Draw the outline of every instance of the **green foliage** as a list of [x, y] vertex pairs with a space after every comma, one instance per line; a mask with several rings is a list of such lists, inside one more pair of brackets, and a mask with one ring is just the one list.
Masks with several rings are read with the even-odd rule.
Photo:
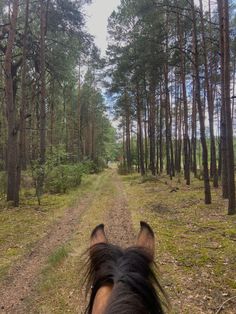
[[85, 161], [82, 164], [83, 173], [86, 174], [95, 174], [101, 172], [104, 168], [104, 166], [103, 168], [101, 163], [100, 165], [98, 161], [96, 164], [96, 162], [89, 160]]
[[49, 170], [55, 166], [66, 163], [68, 159], [68, 153], [67, 153], [65, 148], [64, 145], [53, 146], [49, 153], [47, 153], [46, 160], [46, 168]]
[[83, 172], [84, 174], [83, 166], [80, 164], [76, 164], [74, 165], [60, 165], [53, 168], [48, 174], [45, 183], [45, 190], [51, 193], [65, 193], [70, 189], [78, 187], [81, 183]]

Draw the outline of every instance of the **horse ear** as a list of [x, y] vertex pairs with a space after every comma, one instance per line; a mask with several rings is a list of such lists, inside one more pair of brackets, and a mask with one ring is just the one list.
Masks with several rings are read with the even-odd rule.
[[91, 246], [101, 243], [107, 243], [107, 240], [104, 229], [104, 224], [99, 224], [101, 225], [96, 226], [94, 230], [92, 231], [90, 239], [90, 244]]
[[154, 233], [151, 227], [145, 222], [141, 221], [140, 224], [141, 228], [138, 237], [137, 242], [137, 246], [139, 246], [143, 248], [148, 251], [152, 258], [154, 258], [155, 244], [155, 240]]

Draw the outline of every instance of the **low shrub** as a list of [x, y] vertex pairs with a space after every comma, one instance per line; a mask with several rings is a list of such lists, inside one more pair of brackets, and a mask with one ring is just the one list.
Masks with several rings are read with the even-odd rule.
[[45, 183], [45, 190], [51, 193], [65, 193], [70, 189], [78, 187], [81, 184], [82, 176], [84, 172], [83, 168], [80, 163], [75, 165], [60, 165], [53, 168], [47, 175]]
[[84, 170], [85, 174], [95, 174], [101, 172], [105, 167], [106, 169], [106, 165], [104, 161], [103, 160], [99, 160], [96, 162], [89, 160], [82, 162], [82, 166]]

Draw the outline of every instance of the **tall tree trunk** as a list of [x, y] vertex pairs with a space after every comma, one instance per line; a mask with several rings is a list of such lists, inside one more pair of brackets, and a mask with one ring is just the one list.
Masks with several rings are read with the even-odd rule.
[[131, 150], [130, 135], [131, 131], [130, 133], [130, 106], [127, 91], [125, 91], [125, 115], [126, 127], [125, 125], [126, 133], [126, 152], [127, 166], [128, 172], [131, 172], [132, 163], [131, 156]]
[[16, 193], [19, 194], [21, 178], [21, 171], [22, 169], [26, 169], [26, 156], [25, 151], [26, 153], [25, 141], [26, 131], [25, 133], [26, 123], [26, 97], [27, 99], [26, 90], [26, 71], [27, 49], [27, 38], [28, 26], [29, 4], [29, 0], [26, 0], [25, 11], [25, 16], [24, 35], [23, 39], [22, 60], [22, 65], [21, 86], [21, 104], [20, 111], [19, 132], [20, 130], [19, 139], [19, 151], [18, 155], [17, 176], [17, 189]]
[[170, 161], [171, 175], [171, 179], [173, 175], [174, 176], [175, 176], [175, 172], [174, 157], [173, 143], [172, 138], [172, 106], [170, 101], [169, 106], [169, 116], [170, 126], [169, 130], [170, 146]]
[[197, 138], [196, 134], [197, 124], [197, 110], [196, 106], [195, 87], [195, 80], [193, 79], [193, 95], [192, 114], [192, 129], [191, 144], [192, 162], [192, 171], [194, 175], [195, 179], [197, 176]]
[[235, 193], [235, 187], [234, 164], [233, 136], [232, 121], [231, 101], [230, 96], [230, 58], [229, 35], [229, 9], [228, 0], [226, 0], [223, 2], [218, 0], [218, 4], [220, 28], [220, 33], [221, 31], [222, 35], [223, 48], [221, 45], [221, 49], [223, 49], [223, 56], [221, 55], [221, 59], [223, 57], [224, 67], [223, 70], [224, 91], [223, 96], [224, 96], [223, 107], [223, 111], [225, 115], [226, 143], [226, 152], [227, 176], [228, 198], [229, 199], [228, 206], [228, 215], [236, 214]]
[[182, 85], [182, 89], [184, 113], [184, 131], [183, 135], [184, 147], [184, 175], [186, 182], [187, 185], [190, 185], [190, 160], [189, 145], [188, 124], [188, 112], [187, 97], [186, 88], [185, 67], [185, 63], [183, 39], [183, 34], [182, 29], [180, 29], [179, 13], [177, 16], [177, 21], [178, 35], [180, 50], [180, 60], [181, 58], [180, 67], [180, 73]]
[[53, 79], [52, 86], [52, 92], [51, 90], [52, 95], [50, 105], [50, 150], [51, 154], [53, 152], [54, 140], [54, 132], [55, 116], [55, 105], [54, 101], [55, 93], [55, 82]]
[[160, 167], [160, 173], [164, 172], [163, 171], [163, 102], [162, 91], [162, 87], [160, 83], [160, 115], [159, 126], [160, 130], [159, 141], [160, 148], [159, 149]]
[[172, 178], [171, 164], [170, 149], [170, 131], [169, 112], [169, 103], [170, 101], [169, 96], [168, 77], [168, 67], [165, 63], [164, 68], [164, 72], [165, 90], [165, 118], [166, 136], [166, 171], [168, 175]]
[[216, 149], [215, 145], [214, 124], [214, 106], [212, 89], [212, 85], [210, 84], [209, 71], [208, 61], [207, 54], [206, 38], [205, 33], [205, 29], [203, 11], [203, 7], [202, 0], [200, 0], [200, 6], [201, 28], [202, 37], [203, 49], [204, 65], [205, 69], [205, 81], [207, 94], [208, 112], [209, 116], [210, 138], [210, 145], [211, 149], [210, 160], [211, 160], [210, 165], [210, 171], [211, 175], [213, 178], [213, 186], [217, 188], [218, 186], [218, 175], [216, 161]]
[[158, 124], [159, 122], [159, 118], [160, 106], [157, 105], [156, 110], [156, 173], [159, 174], [159, 128]]
[[145, 110], [144, 117], [144, 133], [145, 139], [144, 137], [145, 145], [145, 172], [149, 171], [148, 170], [148, 157], [149, 153], [148, 148], [148, 129], [147, 131], [148, 126], [148, 122], [147, 117], [148, 117], [147, 110], [148, 112], [147, 105], [145, 105], [145, 107], [144, 112]]
[[178, 129], [179, 121], [178, 117], [179, 103], [178, 86], [177, 81], [177, 75], [175, 75], [175, 170], [178, 174], [180, 172], [179, 167], [179, 154], [178, 137]]
[[80, 72], [81, 68], [80, 59], [79, 61], [79, 71], [78, 88], [78, 101], [77, 105], [78, 115], [77, 119], [78, 137], [78, 149], [77, 147], [78, 155], [78, 161], [81, 161], [82, 159], [81, 139], [81, 101], [80, 97], [81, 97], [80, 93], [81, 89], [81, 81], [80, 77], [81, 73]]
[[44, 166], [45, 168], [46, 141], [46, 81], [45, 72], [46, 74], [45, 67], [45, 47], [46, 25], [46, 0], [41, 0], [40, 3], [40, 148], [39, 155], [40, 171], [38, 188], [37, 192], [38, 196], [42, 195], [44, 182], [45, 171]]
[[225, 106], [225, 90], [224, 71], [225, 73], [224, 66], [225, 66], [224, 61], [224, 41], [223, 30], [224, 26], [223, 25], [223, 21], [222, 2], [218, 1], [219, 20], [220, 30], [220, 48], [221, 56], [220, 60], [221, 64], [221, 100], [222, 104], [221, 111], [221, 130], [220, 134], [221, 138], [220, 137], [221, 159], [221, 167], [222, 189], [222, 194], [223, 198], [228, 198], [228, 190], [227, 179], [228, 175], [227, 164], [227, 151], [226, 140], [227, 142], [226, 135], [226, 127]]
[[18, 9], [19, 1], [17, 0], [13, 0], [12, 14], [10, 20], [10, 26], [6, 50], [4, 63], [5, 79], [5, 95], [7, 111], [8, 129], [7, 154], [8, 155], [7, 168], [8, 181], [7, 186], [7, 201], [13, 201], [15, 206], [19, 206], [19, 192], [17, 186], [17, 136], [16, 109], [14, 97], [13, 84], [12, 70], [13, 54], [13, 48], [15, 39], [17, 19], [18, 15]]
[[179, 172], [181, 172], [182, 156], [182, 109], [181, 102], [179, 102], [179, 117], [178, 134], [178, 155], [179, 153], [178, 162], [178, 166]]
[[150, 169], [152, 173], [152, 175], [156, 175], [156, 169], [155, 152], [156, 154], [155, 147], [156, 142], [155, 139], [155, 122], [156, 118], [155, 101], [155, 85], [152, 81], [150, 88], [150, 103], [149, 124], [149, 129], [150, 149]]
[[138, 138], [139, 156], [139, 163], [140, 171], [142, 176], [145, 175], [144, 156], [143, 139], [142, 120], [142, 110], [140, 97], [140, 93], [138, 84], [137, 83], [136, 90], [136, 94], [137, 112], [137, 116], [138, 134]]
[[205, 203], [210, 205], [211, 201], [211, 192], [209, 179], [208, 160], [208, 155], [206, 139], [205, 134], [205, 123], [204, 110], [201, 98], [200, 89], [199, 63], [199, 58], [197, 34], [196, 17], [196, 13], [194, 5], [194, 0], [191, 0], [192, 8], [193, 33], [193, 45], [194, 61], [196, 92], [196, 100], [198, 107], [200, 126], [200, 136], [202, 147], [202, 159], [203, 169], [204, 183], [205, 199]]

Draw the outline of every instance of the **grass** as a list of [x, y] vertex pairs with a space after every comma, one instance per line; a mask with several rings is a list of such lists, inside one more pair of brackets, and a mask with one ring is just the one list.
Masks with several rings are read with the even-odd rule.
[[[93, 200], [89, 207], [80, 219], [79, 228], [72, 238], [65, 247], [61, 247], [54, 252], [50, 257], [47, 264], [40, 275], [35, 298], [27, 300], [30, 313], [55, 313], [59, 314], [66, 313], [82, 313], [85, 305], [85, 294], [81, 287], [84, 287], [85, 263], [87, 255], [85, 253], [89, 245], [89, 240], [91, 231], [95, 226], [103, 221], [108, 209], [111, 208], [114, 196], [116, 191], [112, 183], [112, 177], [108, 171], [101, 174], [93, 188]], [[56, 261], [56, 268], [53, 262]]]
[[74, 205], [80, 198], [91, 190], [95, 186], [99, 176], [92, 175], [92, 176], [85, 177], [80, 187], [66, 194], [51, 195], [49, 194], [44, 195], [41, 206], [39, 207], [35, 198], [32, 190], [23, 191], [22, 196], [22, 200], [19, 208], [10, 208], [2, 206], [7, 204], [2, 202], [0, 212], [0, 280], [4, 278], [9, 268], [19, 259], [30, 251], [37, 240], [41, 238], [48, 230], [53, 223], [63, 215], [65, 209]]
[[68, 257], [68, 252], [65, 246], [64, 246], [57, 248], [55, 252], [49, 256], [48, 261], [49, 265], [52, 267], [56, 267], [61, 264], [62, 261], [67, 257]]
[[[201, 181], [193, 180], [190, 187], [186, 186], [182, 178], [176, 178], [171, 181], [165, 176], [157, 179], [149, 178], [141, 179], [138, 174], [121, 176], [128, 202], [128, 207], [132, 214], [132, 221], [134, 228], [138, 234], [140, 220], [145, 220], [153, 227], [156, 237], [156, 261], [159, 267], [161, 275], [161, 281], [171, 300], [173, 313], [186, 314], [206, 314], [215, 313], [223, 302], [236, 294], [236, 216], [227, 216], [227, 202], [221, 199], [220, 189], [212, 190], [213, 201], [212, 205], [205, 205], [202, 185]], [[40, 210], [36, 210], [36, 204], [30, 204], [34, 200], [27, 198], [20, 210], [4, 209], [0, 214], [5, 219], [0, 226], [0, 254], [3, 249], [10, 262], [6, 263], [6, 269], [18, 258], [32, 247], [33, 243], [48, 230], [53, 222], [63, 214], [64, 208], [87, 193], [93, 193], [93, 198], [89, 206], [80, 218], [78, 228], [69, 241], [62, 246], [57, 247], [49, 257], [38, 279], [35, 294], [26, 300], [30, 313], [82, 313], [85, 305], [84, 291], [85, 259], [81, 257], [88, 247], [91, 230], [98, 224], [104, 221], [108, 211], [112, 208], [117, 191], [113, 183], [113, 172], [105, 171], [101, 175], [89, 177], [84, 181], [79, 189], [68, 194], [54, 197], [48, 195], [43, 201], [43, 206]], [[222, 313], [235, 313], [233, 301], [226, 304]], [[2, 269], [5, 274], [4, 266], [0, 258]], [[14, 226], [11, 228], [11, 219]]]
[[[125, 177], [124, 182], [129, 202], [129, 207], [132, 213], [134, 226], [138, 226], [140, 220], [145, 220], [151, 224], [154, 229], [157, 238], [156, 253], [156, 260], [161, 270], [164, 284], [168, 293], [172, 297], [173, 313], [212, 313], [227, 297], [236, 295], [236, 247], [235, 243], [236, 217], [227, 215], [227, 204], [221, 197], [220, 189], [212, 190], [213, 201], [212, 205], [205, 205], [202, 185], [203, 183], [194, 179], [190, 187], [186, 186], [183, 181], [179, 184], [175, 178], [171, 182], [166, 176], [155, 180], [141, 179], [137, 174]], [[232, 304], [228, 304], [229, 308], [227, 313], [233, 313]]]

